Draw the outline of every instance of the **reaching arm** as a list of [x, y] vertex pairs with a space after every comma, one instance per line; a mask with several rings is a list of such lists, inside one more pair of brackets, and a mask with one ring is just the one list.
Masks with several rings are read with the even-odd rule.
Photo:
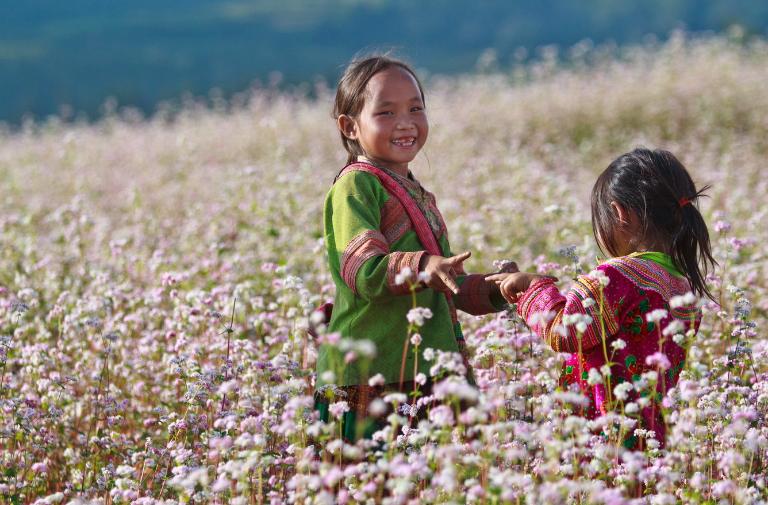
[[606, 338], [618, 331], [618, 325], [613, 306], [609, 305], [598, 280], [588, 276], [580, 276], [565, 296], [560, 293], [553, 279], [541, 278], [533, 283], [518, 299], [518, 315], [525, 320], [529, 327], [546, 341], [556, 352], [567, 352], [586, 351], [600, 344], [602, 338]]

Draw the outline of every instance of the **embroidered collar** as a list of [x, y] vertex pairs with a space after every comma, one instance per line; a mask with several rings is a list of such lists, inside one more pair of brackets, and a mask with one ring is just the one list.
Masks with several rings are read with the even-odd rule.
[[650, 260], [656, 263], [672, 275], [679, 277], [684, 277], [684, 275], [675, 264], [671, 256], [665, 253], [653, 251], [645, 251], [643, 252], [635, 252], [628, 255], [630, 257], [637, 257]]

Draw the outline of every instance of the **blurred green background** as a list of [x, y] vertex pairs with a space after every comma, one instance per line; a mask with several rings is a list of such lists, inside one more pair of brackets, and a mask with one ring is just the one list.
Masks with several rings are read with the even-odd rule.
[[206, 96], [215, 87], [224, 98], [255, 85], [289, 86], [320, 79], [333, 83], [347, 61], [359, 51], [393, 47], [425, 73], [447, 74], [477, 71], [479, 62], [491, 63], [501, 69], [528, 58], [536, 58], [540, 47], [553, 44], [566, 48], [588, 38], [593, 44], [630, 44], [647, 42], [649, 34], [662, 40], [678, 27], [692, 33], [725, 31], [738, 24], [748, 38], [768, 34], [768, 3], [764, 0], [521, 0], [468, 2], [464, 0], [262, 0], [256, 1], [234, 0], [26, 0], [1, 2], [0, 15], [0, 122], [18, 124], [26, 117], [39, 120], [56, 113], [68, 118], [95, 118], [104, 113], [106, 100], [151, 114], [162, 100], [177, 104], [183, 95]]

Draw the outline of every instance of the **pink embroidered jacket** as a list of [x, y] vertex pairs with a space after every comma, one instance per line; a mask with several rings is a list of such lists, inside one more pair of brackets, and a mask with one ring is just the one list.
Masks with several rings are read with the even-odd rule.
[[[518, 301], [518, 313], [535, 333], [544, 338], [554, 351], [569, 353], [561, 377], [561, 387], [578, 389], [589, 399], [589, 406], [581, 413], [591, 418], [606, 412], [619, 401], [614, 388], [623, 381], [633, 384], [623, 402], [637, 401], [639, 396], [649, 397], [649, 403], [639, 411], [640, 427], [655, 431], [657, 440], [664, 445], [665, 429], [660, 403], [667, 390], [675, 385], [684, 366], [685, 350], [673, 341], [673, 334], [684, 333], [692, 327], [697, 330], [702, 315], [695, 305], [670, 308], [670, 299], [691, 292], [689, 281], [673, 268], [668, 256], [655, 253], [646, 254], [667, 257], [666, 266], [637, 254], [611, 259], [597, 268], [609, 282], [604, 287], [595, 276], [579, 276], [575, 284], [565, 295], [561, 294], [552, 280], [534, 282]], [[589, 384], [589, 369], [599, 369], [611, 362], [611, 377], [603, 383]], [[647, 371], [655, 371], [659, 374], [655, 389], [641, 386], [648, 381], [642, 376]], [[625, 443], [634, 447], [637, 441], [631, 435]], [[660, 319], [646, 317], [658, 309], [664, 310], [653, 314]], [[611, 392], [605, 387], [610, 383]]]

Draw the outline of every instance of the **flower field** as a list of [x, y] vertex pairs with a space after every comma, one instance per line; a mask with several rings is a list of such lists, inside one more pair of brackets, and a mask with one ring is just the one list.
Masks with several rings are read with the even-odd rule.
[[[598, 173], [618, 155], [640, 145], [670, 149], [685, 163], [698, 185], [711, 184], [710, 197], [701, 202], [719, 265], [708, 279], [719, 303], [704, 300], [701, 332], [687, 340], [688, 358], [677, 387], [663, 401], [668, 429], [666, 449], [650, 443], [643, 453], [623, 450], [621, 439], [636, 422], [631, 408], [589, 421], [572, 414], [581, 398], [556, 388], [562, 356], [550, 350], [510, 313], [484, 317], [462, 316], [478, 388], [454, 376], [443, 380], [435, 404], [419, 423], [409, 419], [406, 396], [387, 397], [398, 411], [375, 437], [350, 446], [339, 439], [339, 423], [321, 423], [312, 408], [316, 344], [306, 331], [311, 310], [334, 295], [322, 241], [322, 200], [345, 157], [330, 116], [332, 91], [320, 85], [312, 94], [259, 89], [229, 101], [188, 102], [177, 115], [161, 111], [149, 120], [121, 112], [94, 124], [63, 124], [55, 119], [0, 136], [0, 503], [235, 503], [488, 503], [765, 503], [768, 499], [768, 225], [768, 92], [768, 44], [716, 38], [692, 40], [676, 35], [667, 43], [624, 49], [574, 47], [561, 66], [549, 55], [506, 74], [484, 73], [425, 81], [431, 139], [411, 169], [436, 198], [447, 222], [454, 251], [472, 250], [467, 270], [487, 273], [502, 259], [558, 276], [564, 289], [574, 275], [591, 271], [598, 255], [589, 224], [589, 192]], [[373, 359], [367, 347], [344, 341], [337, 344], [357, 352], [351, 359]], [[435, 375], [452, 366], [448, 356], [434, 357]]]

